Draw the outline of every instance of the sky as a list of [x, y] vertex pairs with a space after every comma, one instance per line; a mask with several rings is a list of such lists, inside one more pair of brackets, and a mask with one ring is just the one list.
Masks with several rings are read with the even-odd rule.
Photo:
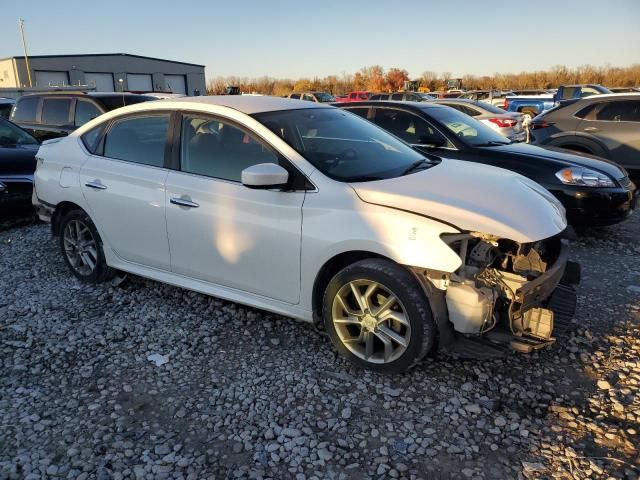
[[378, 64], [387, 69], [392, 67], [405, 68], [413, 79], [425, 71], [448, 72], [455, 76], [543, 70], [558, 64], [573, 67], [586, 64], [624, 66], [640, 62], [640, 0], [495, 0], [459, 1], [421, 0], [331, 0], [314, 2], [242, 0], [184, 0], [180, 2], [137, 0], [98, 2], [87, 0], [38, 0], [20, 1], [0, 0], [0, 17], [4, 26], [0, 30], [0, 58], [23, 54], [17, 19], [24, 18], [28, 55], [95, 53], [129, 53], [206, 65], [207, 78], [219, 76], [298, 78], [353, 73], [363, 67]]

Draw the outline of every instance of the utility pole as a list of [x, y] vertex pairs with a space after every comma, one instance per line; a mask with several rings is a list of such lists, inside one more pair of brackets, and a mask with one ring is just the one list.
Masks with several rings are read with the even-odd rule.
[[24, 21], [23, 19], [19, 19], [19, 25], [22, 42], [24, 53], [28, 79], [29, 83], [29, 87], [32, 87], [32, 81], [30, 68], [28, 58], [24, 33]]

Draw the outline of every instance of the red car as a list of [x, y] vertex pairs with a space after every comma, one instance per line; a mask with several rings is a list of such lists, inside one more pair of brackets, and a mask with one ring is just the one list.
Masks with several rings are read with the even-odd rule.
[[337, 97], [335, 101], [345, 103], [354, 102], [368, 100], [370, 96], [371, 96], [373, 92], [365, 91], [354, 91], [349, 93], [346, 97]]

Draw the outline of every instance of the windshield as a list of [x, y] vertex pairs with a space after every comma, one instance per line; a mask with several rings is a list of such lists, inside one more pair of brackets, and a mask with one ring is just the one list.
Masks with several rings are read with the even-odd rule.
[[36, 139], [23, 130], [9, 122], [2, 119], [0, 119], [0, 146], [27, 145], [37, 145], [38, 143]]
[[467, 115], [460, 112], [452, 108], [447, 107], [445, 108], [430, 108], [427, 113], [442, 124], [447, 129], [455, 135], [464, 143], [471, 146], [488, 146], [512, 143], [507, 138], [495, 132], [489, 127]]
[[317, 92], [314, 94], [318, 102], [324, 103], [333, 102], [336, 100], [333, 96], [327, 93], [321, 92]]
[[498, 114], [503, 114], [507, 113], [505, 110], [491, 104], [487, 103], [478, 103], [477, 106], [488, 112]]
[[412, 167], [426, 158], [395, 137], [358, 116], [348, 112], [334, 108], [314, 108], [260, 113], [252, 116], [281, 138], [317, 168], [332, 179], [345, 182], [377, 180], [396, 177], [415, 171]]

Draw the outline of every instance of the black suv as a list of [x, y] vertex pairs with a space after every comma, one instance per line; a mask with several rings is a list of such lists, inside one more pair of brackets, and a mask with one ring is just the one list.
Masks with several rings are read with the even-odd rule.
[[11, 115], [11, 120], [35, 137], [40, 142], [49, 139], [68, 135], [77, 128], [100, 115], [109, 111], [128, 105], [149, 101], [158, 100], [155, 97], [128, 93], [69, 92], [51, 92], [26, 95], [19, 98], [13, 108]]

